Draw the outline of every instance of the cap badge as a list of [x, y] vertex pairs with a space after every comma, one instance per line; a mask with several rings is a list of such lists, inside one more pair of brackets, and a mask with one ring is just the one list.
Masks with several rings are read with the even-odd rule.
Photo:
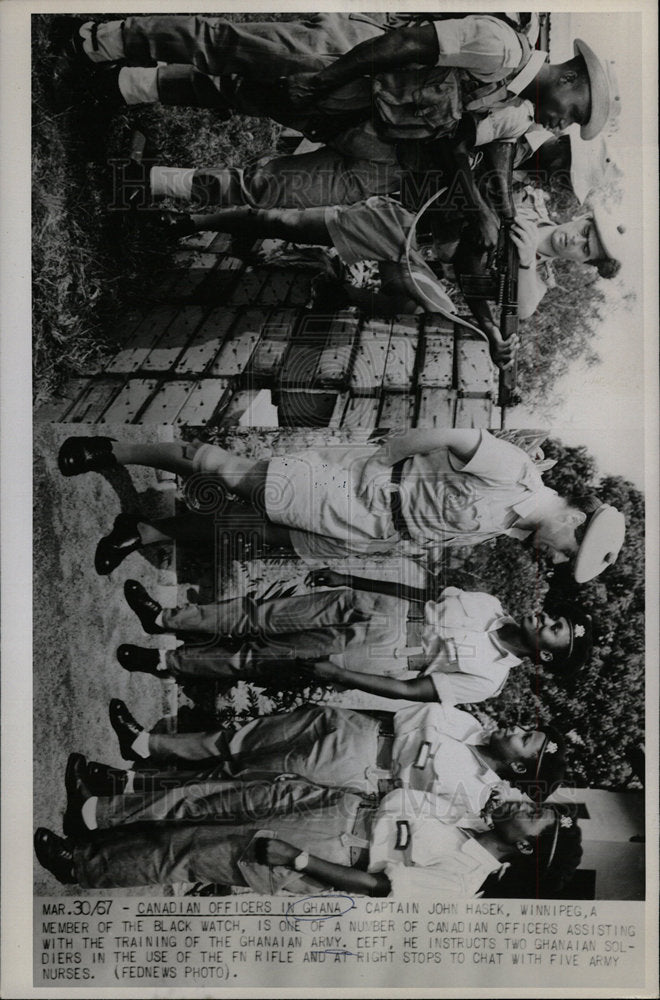
[[585, 633], [585, 629], [583, 625], [577, 624], [574, 629], [574, 633], [576, 638], [580, 638], [584, 637]]
[[549, 754], [555, 754], [558, 750], [558, 746], [555, 742], [549, 741], [546, 747], [545, 752]]
[[573, 824], [573, 819], [569, 816], [560, 816], [560, 826], [563, 828], [571, 828]]

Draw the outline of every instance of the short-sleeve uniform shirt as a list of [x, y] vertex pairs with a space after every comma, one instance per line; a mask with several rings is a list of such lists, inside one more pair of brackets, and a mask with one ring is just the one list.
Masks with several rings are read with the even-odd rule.
[[[345, 446], [311, 449], [270, 459], [268, 471], [267, 512], [270, 519], [291, 529], [291, 542], [302, 559], [342, 558], [352, 552], [367, 554], [398, 552], [412, 558], [424, 558], [432, 567], [446, 545], [472, 545], [506, 534], [523, 540], [530, 532], [516, 526], [520, 518], [535, 514], [538, 495], [547, 488], [533, 462], [523, 450], [482, 430], [477, 450], [468, 463], [457, 460], [445, 446], [405, 460], [399, 489], [402, 513], [410, 537], [401, 536], [393, 524], [391, 513], [392, 469], [379, 460], [380, 446]], [[222, 450], [209, 444], [200, 447], [194, 458], [194, 470], [212, 473], [222, 466]], [[415, 430], [406, 435], [414, 451]]]
[[438, 47], [437, 66], [446, 66], [466, 69], [474, 76], [485, 82], [497, 82], [516, 69], [520, 64], [523, 54], [521, 43], [515, 31], [501, 19], [490, 15], [479, 14], [460, 18], [434, 21]]
[[501, 863], [475, 839], [455, 825], [443, 821], [439, 812], [439, 802], [434, 795], [400, 788], [388, 794], [380, 804], [371, 829], [369, 872], [385, 872], [390, 882], [393, 896], [402, 897], [432, 892], [439, 898], [474, 897], [488, 876], [501, 867]]
[[519, 798], [521, 794], [496, 774], [479, 753], [479, 747], [488, 743], [489, 734], [473, 716], [448, 704], [426, 703], [399, 710], [394, 717], [394, 740], [392, 748], [392, 777], [403, 787], [434, 794], [438, 800], [438, 813], [448, 822], [456, 822], [463, 827], [483, 829], [485, 825], [479, 815], [487, 803], [494, 788], [500, 789], [506, 799]]
[[[436, 66], [454, 66], [468, 70], [472, 76], [486, 83], [496, 83], [519, 67], [522, 56], [522, 48], [516, 33], [501, 19], [486, 15], [474, 15], [463, 18], [435, 22], [439, 53]], [[480, 146], [497, 140], [515, 140], [521, 138], [534, 123], [535, 115], [533, 103], [518, 96], [538, 73], [546, 58], [546, 54], [540, 50], [533, 50], [526, 65], [507, 85], [509, 100], [474, 116], [476, 128], [475, 145]]]
[[425, 624], [422, 643], [427, 662], [421, 673], [432, 680], [440, 701], [449, 705], [478, 702], [497, 695], [503, 688], [510, 670], [521, 662], [519, 658], [504, 648], [498, 640], [497, 632], [504, 624], [513, 622], [512, 618], [505, 614], [498, 599], [485, 593], [469, 593], [450, 586], [444, 590], [439, 601], [428, 601], [425, 607]]
[[412, 539], [421, 542], [435, 538], [444, 545], [459, 544], [473, 544], [504, 534], [523, 539], [530, 533], [516, 528], [517, 520], [534, 514], [538, 495], [547, 489], [532, 459], [521, 449], [507, 441], [495, 437], [484, 429], [476, 451], [468, 462], [457, 460], [446, 447], [415, 455], [405, 461], [400, 489], [402, 514]]

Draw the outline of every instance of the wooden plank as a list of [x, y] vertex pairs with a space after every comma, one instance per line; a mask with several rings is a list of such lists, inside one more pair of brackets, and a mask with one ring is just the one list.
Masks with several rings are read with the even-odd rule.
[[319, 350], [325, 347], [329, 336], [332, 323], [332, 319], [326, 314], [318, 314], [305, 311], [299, 314], [301, 319], [296, 331], [295, 342], [300, 343], [313, 344], [317, 346]]
[[156, 307], [150, 310], [136, 329], [133, 336], [111, 361], [105, 370], [110, 373], [131, 373], [139, 369], [153, 348], [163, 335], [172, 321], [177, 317], [178, 307], [168, 305]]
[[320, 317], [313, 315], [306, 315], [295, 335], [290, 341], [289, 347], [282, 366], [280, 379], [282, 384], [292, 388], [309, 388], [313, 383], [319, 356], [326, 343], [328, 334], [328, 321], [326, 317]]
[[253, 309], [247, 311], [238, 317], [218, 355], [209, 368], [209, 374], [227, 377], [240, 374], [245, 370], [260, 339], [263, 327], [266, 322], [268, 314], [262, 310]]
[[229, 254], [221, 255], [218, 265], [217, 271], [230, 272], [242, 271], [244, 268], [244, 263], [242, 259]]
[[208, 249], [218, 254], [227, 253], [230, 251], [232, 244], [232, 238], [230, 234], [224, 233], [213, 233], [214, 238]]
[[345, 309], [334, 314], [329, 328], [328, 343], [334, 343], [336, 337], [338, 343], [343, 343], [344, 337], [347, 335], [354, 337], [357, 332], [360, 322], [359, 314]]
[[151, 351], [178, 313], [177, 308], [172, 306], [160, 306], [149, 311], [142, 321], [135, 330], [133, 338], [115, 355], [106, 368], [107, 373], [125, 373], [129, 374], [139, 369]]
[[423, 387], [438, 388], [450, 388], [453, 383], [454, 337], [453, 330], [445, 332], [425, 332], [423, 339], [423, 358], [418, 377], [418, 384]]
[[150, 299], [154, 301], [161, 301], [171, 298], [170, 291], [171, 287], [175, 285], [181, 273], [179, 269], [171, 267], [154, 272], [152, 282], [147, 284], [145, 290]]
[[133, 338], [137, 329], [146, 316], [146, 312], [145, 307], [141, 306], [132, 308], [128, 310], [122, 310], [121, 315], [117, 319], [116, 324], [110, 328], [109, 333], [113, 340], [120, 344], [124, 345]]
[[442, 334], [453, 336], [455, 331], [455, 322], [439, 314], [428, 313], [424, 315], [424, 333], [437, 335]]
[[219, 257], [218, 265], [213, 273], [211, 282], [209, 283], [213, 290], [215, 296], [223, 296], [222, 304], [226, 304], [230, 290], [234, 288], [242, 273], [244, 267], [244, 263], [240, 258], [224, 254]]
[[110, 423], [132, 423], [145, 405], [158, 386], [158, 380], [153, 378], [147, 379], [135, 378], [129, 380], [123, 387], [120, 392], [103, 414], [101, 422]]
[[192, 391], [173, 422], [177, 425], [188, 424], [193, 426], [198, 425], [206, 425], [216, 418], [229, 401], [231, 394], [229, 390], [230, 380], [223, 378], [203, 378], [195, 384]]
[[259, 304], [265, 306], [273, 306], [280, 305], [286, 302], [287, 298], [295, 277], [295, 273], [293, 270], [287, 271], [281, 268], [270, 268], [264, 269], [266, 277], [256, 299]]
[[350, 380], [351, 390], [355, 393], [368, 393], [380, 388], [383, 378], [390, 338], [390, 324], [377, 321], [366, 322], [361, 331]]
[[234, 288], [231, 296], [228, 301], [230, 305], [236, 306], [247, 305], [253, 305], [257, 300], [261, 289], [264, 285], [266, 281], [266, 275], [263, 269], [246, 268], [241, 275], [240, 279]]
[[[157, 284], [151, 288], [147, 288], [147, 292], [153, 301], [176, 302], [193, 294], [215, 273], [213, 269], [205, 266], [196, 267], [192, 262], [192, 254], [187, 254], [183, 257], [191, 259], [191, 265], [185, 267], [181, 266], [163, 271]], [[210, 260], [217, 261], [217, 256], [210, 254], [206, 254], [201, 257], [206, 257]]]
[[175, 371], [180, 374], [202, 373], [217, 354], [220, 347], [226, 338], [236, 316], [236, 310], [223, 307], [217, 307], [210, 312], [203, 321], [188, 344], [184, 353], [179, 359], [175, 367]]
[[414, 411], [414, 398], [409, 394], [390, 392], [385, 392], [377, 426], [390, 429], [409, 428], [413, 425]]
[[134, 423], [143, 424], [161, 423], [168, 424], [173, 422], [192, 392], [195, 384], [192, 380], [173, 381], [169, 380], [162, 384], [147, 406], [141, 413], [139, 419]]
[[214, 272], [199, 268], [191, 268], [179, 271], [179, 277], [175, 280], [170, 288], [168, 296], [170, 300], [175, 301], [188, 298], [200, 290]]
[[88, 389], [78, 400], [67, 415], [67, 422], [86, 422], [93, 423], [99, 419], [115, 396], [120, 392], [123, 382], [109, 379], [101, 379], [90, 382]]
[[459, 398], [457, 401], [454, 426], [458, 428], [490, 428], [493, 409], [493, 401], [488, 397], [475, 397]]
[[295, 340], [289, 346], [281, 369], [280, 380], [281, 385], [290, 388], [308, 388], [313, 385], [319, 357], [319, 348], [317, 344]]
[[89, 388], [90, 382], [89, 378], [69, 379], [59, 395], [37, 406], [34, 412], [34, 420], [38, 422], [61, 422], [86, 390]]
[[411, 331], [403, 335], [392, 335], [389, 344], [382, 384], [384, 390], [391, 390], [410, 391], [415, 367], [418, 334]]
[[283, 340], [288, 342], [291, 338], [295, 331], [300, 314], [298, 310], [290, 308], [274, 309], [270, 314], [264, 327], [263, 336], [271, 340]]
[[257, 377], [264, 378], [276, 378], [281, 366], [289, 345], [285, 340], [272, 340], [262, 337], [250, 361], [250, 372]]
[[250, 372], [260, 378], [276, 378], [278, 373], [281, 368], [298, 320], [298, 311], [291, 309], [282, 309], [271, 312], [263, 327], [262, 336], [250, 362]]
[[320, 386], [342, 386], [349, 383], [352, 369], [352, 361], [355, 350], [354, 342], [350, 339], [342, 346], [336, 346], [324, 349], [317, 357], [316, 369], [314, 377], [314, 384]]
[[193, 248], [186, 248], [175, 253], [173, 259], [176, 266], [180, 268], [207, 272], [213, 270], [218, 264], [218, 258], [217, 254], [207, 252], [203, 252]]
[[405, 336], [417, 339], [419, 335], [419, 328], [420, 324], [418, 316], [413, 315], [400, 315], [391, 323], [391, 334], [394, 336]]
[[363, 396], [353, 396], [349, 399], [348, 404], [344, 413], [341, 426], [344, 427], [350, 427], [371, 428], [376, 426], [377, 422], [378, 413], [380, 406], [380, 395], [367, 397]]
[[349, 398], [349, 393], [347, 392], [337, 394], [335, 405], [328, 425], [329, 428], [337, 428], [341, 427]]
[[468, 338], [462, 334], [458, 334], [456, 345], [457, 371], [457, 385], [459, 390], [473, 392], [488, 392], [494, 387], [495, 369], [490, 357], [488, 345], [485, 339], [476, 339]]
[[419, 403], [416, 423], [416, 427], [454, 427], [454, 415], [456, 399], [456, 392], [450, 389], [436, 388], [422, 388], [419, 394]]
[[331, 322], [325, 345], [319, 356], [315, 380], [317, 385], [343, 385], [349, 380], [353, 357], [357, 348], [359, 321], [353, 313], [338, 313]]
[[141, 371], [168, 371], [175, 363], [193, 337], [194, 332], [203, 320], [206, 310], [200, 306], [193, 305], [182, 308], [147, 357], [141, 367]]

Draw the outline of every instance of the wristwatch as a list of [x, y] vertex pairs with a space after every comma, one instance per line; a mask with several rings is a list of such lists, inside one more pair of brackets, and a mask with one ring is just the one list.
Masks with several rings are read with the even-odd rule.
[[293, 862], [293, 869], [299, 872], [301, 872], [305, 870], [309, 862], [309, 855], [307, 851], [303, 851], [297, 855]]

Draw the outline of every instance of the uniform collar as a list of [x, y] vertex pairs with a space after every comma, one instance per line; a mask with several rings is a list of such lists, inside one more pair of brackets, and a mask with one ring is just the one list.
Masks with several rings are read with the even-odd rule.
[[[502, 645], [498, 637], [497, 629], [493, 629], [489, 634], [490, 639], [494, 647], [500, 653], [497, 663], [507, 665], [509, 669], [521, 662], [521, 658]], [[497, 624], [497, 628], [504, 624], [511, 623], [518, 625], [513, 616], [507, 615], [498, 620]]]
[[460, 740], [478, 752], [478, 747], [488, 745], [490, 737], [491, 729], [487, 729], [482, 726], [470, 733], [465, 737]]
[[[489, 602], [493, 607], [493, 618], [486, 628], [480, 627], [478, 631], [489, 631], [499, 627], [500, 624], [507, 619], [500, 602], [494, 595], [486, 594], [485, 596], [489, 598]], [[454, 595], [458, 601], [465, 616], [469, 621], [475, 617], [474, 600], [474, 596], [470, 591], [459, 590]], [[478, 617], [483, 618], [483, 612], [480, 608], [481, 613]]]
[[496, 783], [500, 783], [502, 779], [494, 772], [490, 766], [481, 755], [480, 750], [481, 744], [475, 744], [466, 741], [466, 745], [473, 755], [481, 770], [480, 777], [486, 780], [488, 784]]
[[[543, 484], [542, 484], [538, 490], [533, 492], [529, 492], [518, 501], [511, 505], [511, 510], [513, 510], [519, 519], [524, 519], [534, 516], [538, 510], [538, 494], [544, 491], [556, 492]], [[506, 530], [506, 534], [519, 539], [525, 539], [531, 534], [533, 529], [521, 529], [514, 524]]]
[[460, 853], [473, 859], [482, 867], [489, 872], [499, 870], [502, 866], [501, 861], [492, 854], [484, 847], [480, 843], [476, 838], [472, 837], [468, 834], [465, 841], [460, 849]]
[[523, 68], [507, 85], [507, 90], [518, 96], [532, 81], [537, 76], [547, 59], [547, 53], [542, 50], [533, 49], [529, 58], [526, 64]]

